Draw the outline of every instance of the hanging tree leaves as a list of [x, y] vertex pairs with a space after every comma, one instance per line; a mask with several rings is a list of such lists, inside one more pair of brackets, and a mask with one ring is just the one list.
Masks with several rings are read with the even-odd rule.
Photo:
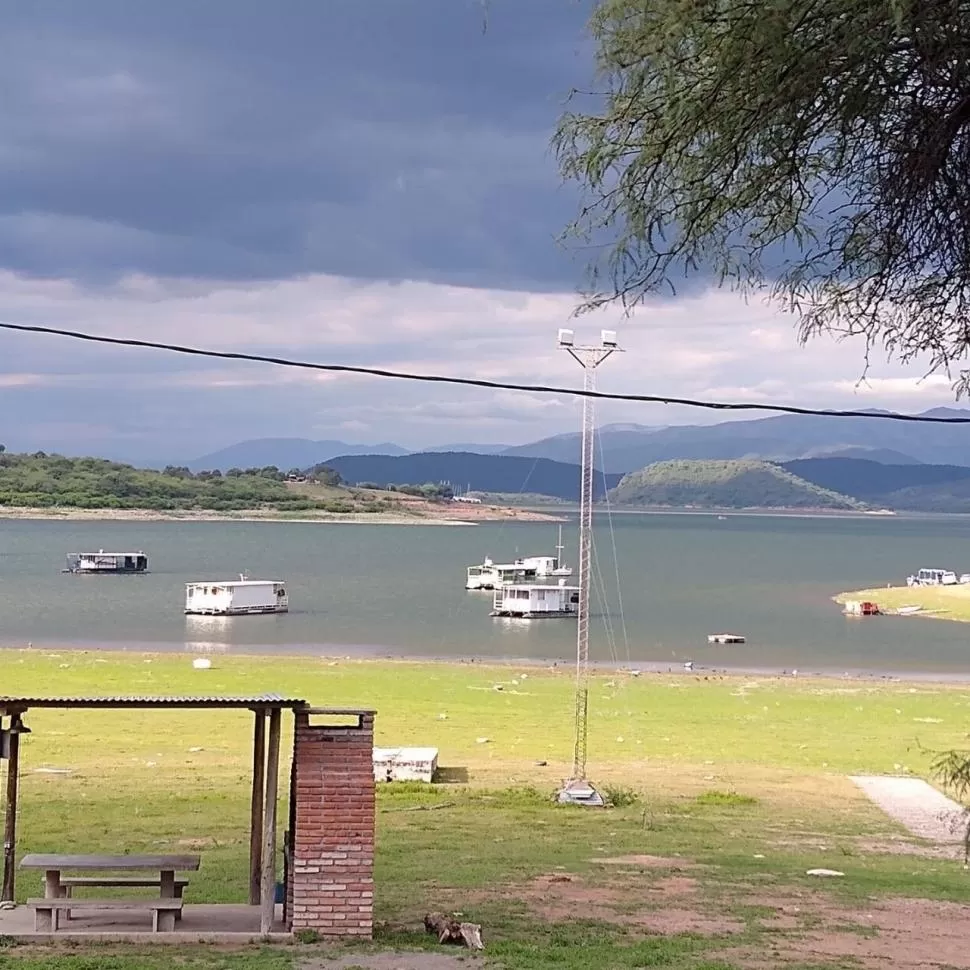
[[710, 273], [716, 281], [746, 291], [764, 287], [800, 316], [802, 337], [822, 332], [862, 335], [905, 360], [927, 351], [934, 369], [949, 369], [970, 344], [970, 0], [601, 0], [590, 21], [604, 89], [589, 111], [577, 106], [563, 116], [555, 143], [564, 175], [585, 185], [589, 197], [572, 231], [596, 245], [606, 239], [609, 256], [595, 265], [588, 307], [618, 300], [627, 306], [691, 273]]

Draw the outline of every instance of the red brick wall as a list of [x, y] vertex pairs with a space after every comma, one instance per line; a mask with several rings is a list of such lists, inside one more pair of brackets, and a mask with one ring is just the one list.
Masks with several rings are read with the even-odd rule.
[[288, 877], [288, 908], [292, 930], [313, 929], [324, 937], [371, 938], [373, 925], [373, 873], [375, 821], [375, 787], [373, 775], [373, 712], [360, 712], [358, 726], [309, 724], [309, 714], [297, 712], [294, 749], [293, 800], [292, 860]]

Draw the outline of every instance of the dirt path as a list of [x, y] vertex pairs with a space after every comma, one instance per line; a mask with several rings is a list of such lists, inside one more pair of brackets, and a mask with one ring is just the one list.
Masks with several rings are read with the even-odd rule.
[[961, 806], [921, 779], [889, 776], [855, 776], [850, 779], [881, 809], [915, 836], [942, 844], [955, 844], [961, 841], [960, 828], [963, 811]]

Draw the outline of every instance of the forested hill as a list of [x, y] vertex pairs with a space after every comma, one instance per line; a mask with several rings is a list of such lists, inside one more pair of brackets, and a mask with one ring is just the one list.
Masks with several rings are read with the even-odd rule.
[[244, 470], [234, 469], [224, 475], [217, 471], [190, 472], [187, 468], [170, 467], [163, 471], [141, 470], [132, 466], [96, 458], [71, 458], [39, 452], [32, 455], [5, 453], [0, 446], [0, 506], [47, 508], [57, 506], [92, 509], [140, 509], [161, 511], [195, 509], [222, 511], [246, 509], [353, 511], [353, 505], [339, 494], [322, 501], [287, 487], [284, 473], [274, 467]]
[[641, 470], [624, 476], [609, 497], [617, 505], [652, 507], [765, 508], [851, 510], [865, 508], [864, 504], [856, 499], [809, 482], [776, 465], [767, 462], [750, 460], [712, 461], [675, 460], [655, 463]]

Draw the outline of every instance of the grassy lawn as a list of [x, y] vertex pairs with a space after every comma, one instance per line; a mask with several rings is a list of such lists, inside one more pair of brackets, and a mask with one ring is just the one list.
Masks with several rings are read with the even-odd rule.
[[970, 585], [955, 585], [953, 586], [921, 587], [891, 587], [871, 589], [844, 593], [836, 597], [836, 602], [843, 604], [848, 600], [869, 601], [875, 602], [881, 609], [896, 609], [906, 606], [920, 606], [926, 611], [925, 616], [955, 621], [970, 622]]
[[[967, 746], [969, 690], [954, 686], [765, 678], [596, 674], [591, 691], [590, 776], [615, 795], [618, 807], [603, 811], [555, 806], [549, 797], [569, 771], [573, 682], [568, 671], [455, 664], [214, 657], [211, 670], [193, 670], [190, 657], [27, 651], [3, 653], [2, 694], [248, 694], [272, 691], [324, 705], [375, 707], [378, 744], [437, 745], [443, 783], [381, 786], [378, 799], [377, 948], [428, 947], [420, 920], [427, 911], [460, 911], [483, 925], [487, 959], [509, 969], [665, 966], [695, 970], [746, 966], [749, 955], [774, 946], [778, 967], [846, 966], [841, 955], [818, 957], [804, 948], [823, 931], [877, 947], [862, 910], [900, 897], [956, 903], [966, 899], [968, 875], [959, 862], [932, 854], [868, 803], [846, 778], [854, 772], [926, 774], [933, 749]], [[243, 901], [247, 877], [250, 717], [230, 712], [34, 712], [26, 720], [33, 733], [24, 738], [20, 851], [201, 851], [204, 865], [190, 887], [188, 901]], [[156, 967], [173, 954], [104, 950], [49, 953], [16, 947], [0, 950], [0, 967], [21, 970]], [[233, 953], [189, 948], [178, 957], [184, 967], [276, 970], [327, 957], [317, 946]], [[837, 868], [845, 878], [822, 882], [804, 875], [812, 867]], [[18, 896], [35, 894], [37, 875], [20, 874]], [[355, 966], [378, 956], [364, 952]]]

